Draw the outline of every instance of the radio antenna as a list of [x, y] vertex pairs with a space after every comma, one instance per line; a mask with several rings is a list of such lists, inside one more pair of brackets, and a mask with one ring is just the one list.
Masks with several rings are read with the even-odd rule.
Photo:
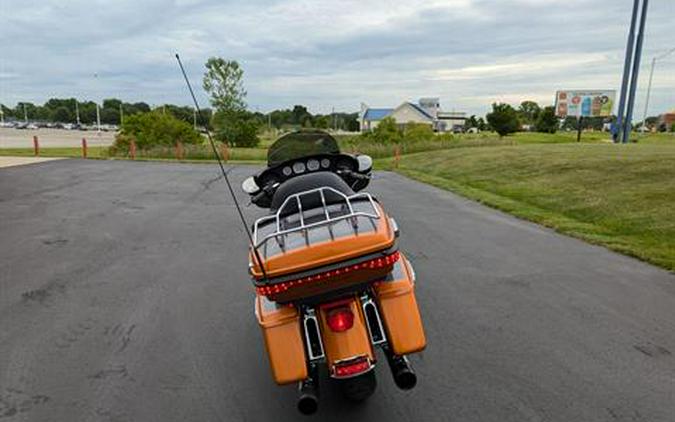
[[[227, 173], [224, 166], [208, 127], [206, 127], [206, 133], [213, 151], [236, 208], [249, 240], [250, 246], [253, 252], [254, 258], [260, 268], [264, 280], [267, 282], [268, 278], [258, 251], [247, 223], [233, 189]], [[203, 117], [202, 112], [190, 83], [180, 58], [178, 54], [175, 54], [175, 56], [195, 106], [199, 119], [203, 122], [205, 121]]]

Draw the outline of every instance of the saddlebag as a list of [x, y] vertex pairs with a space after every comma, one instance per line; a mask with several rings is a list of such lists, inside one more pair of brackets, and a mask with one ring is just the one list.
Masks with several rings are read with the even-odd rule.
[[404, 355], [421, 351], [426, 347], [426, 339], [414, 291], [414, 272], [408, 260], [401, 254], [401, 259], [396, 263], [392, 272], [384, 281], [376, 283], [375, 290], [381, 314], [391, 349], [397, 355]]
[[275, 381], [279, 384], [288, 384], [306, 379], [308, 375], [305, 353], [301, 331], [300, 317], [297, 307], [280, 306], [268, 300], [262, 296], [256, 296], [255, 303], [256, 315], [264, 338], [270, 365]]

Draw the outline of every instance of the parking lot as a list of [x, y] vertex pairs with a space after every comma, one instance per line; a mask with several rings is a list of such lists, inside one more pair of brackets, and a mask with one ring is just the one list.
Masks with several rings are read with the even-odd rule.
[[33, 148], [33, 137], [38, 136], [39, 142], [41, 148], [72, 147], [79, 147], [81, 144], [81, 139], [86, 138], [89, 146], [107, 146], [112, 145], [115, 136], [115, 132], [103, 132], [75, 130], [55, 129], [43, 128], [32, 130], [28, 129], [0, 128], [0, 149], [5, 148]]

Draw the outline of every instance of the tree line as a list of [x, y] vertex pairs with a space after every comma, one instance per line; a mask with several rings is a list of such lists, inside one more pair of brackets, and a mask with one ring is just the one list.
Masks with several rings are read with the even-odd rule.
[[[53, 98], [40, 105], [30, 102], [19, 102], [14, 107], [0, 106], [5, 120], [32, 121], [59, 123], [77, 123], [79, 113], [79, 123], [87, 125], [96, 124], [96, 103], [92, 101], [79, 101], [74, 98]], [[328, 114], [312, 114], [304, 105], [296, 105], [292, 108], [275, 110], [269, 113], [253, 112], [247, 112], [247, 117], [255, 121], [256, 127], [263, 128], [287, 129], [308, 127], [352, 131], [359, 131], [358, 113], [349, 113], [339, 112]], [[152, 107], [146, 102], [129, 103], [116, 98], [104, 99], [100, 107], [100, 119], [102, 124], [119, 125], [124, 118], [139, 113], [147, 113], [153, 110], [157, 110], [163, 113], [167, 113], [180, 120], [193, 124], [196, 116], [198, 126], [202, 127], [209, 126], [212, 118], [213, 109], [209, 108], [202, 109], [203, 121], [195, 115], [193, 107], [166, 104]]]

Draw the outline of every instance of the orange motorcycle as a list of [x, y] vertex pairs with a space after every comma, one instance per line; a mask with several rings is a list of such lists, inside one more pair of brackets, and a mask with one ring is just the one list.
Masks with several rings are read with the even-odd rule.
[[378, 359], [375, 349], [382, 350], [397, 386], [402, 389], [412, 389], [416, 384], [416, 376], [406, 356], [423, 350], [427, 342], [414, 292], [415, 273], [406, 256], [397, 248], [398, 226], [375, 197], [362, 191], [370, 182], [372, 161], [367, 155], [341, 154], [335, 138], [322, 131], [299, 131], [281, 137], [269, 148], [267, 168], [243, 182], [242, 187], [256, 206], [269, 209], [270, 213], [253, 223], [253, 240], [249, 258], [249, 268], [255, 288], [255, 313], [263, 335], [273, 377], [278, 384], [299, 383], [298, 410], [304, 414], [311, 414], [318, 409], [319, 367], [325, 364], [331, 379], [339, 383], [345, 396], [354, 401], [366, 400], [377, 388], [374, 368]]

